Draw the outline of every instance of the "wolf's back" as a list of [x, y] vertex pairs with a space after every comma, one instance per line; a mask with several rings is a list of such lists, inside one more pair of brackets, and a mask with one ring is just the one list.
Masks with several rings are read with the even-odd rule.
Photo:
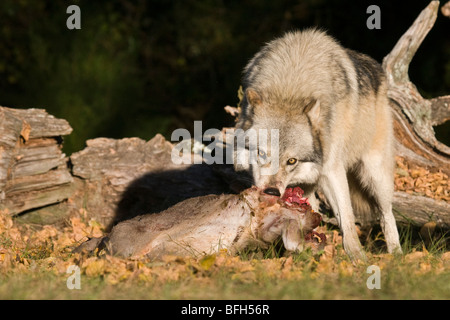
[[268, 101], [274, 101], [288, 97], [295, 99], [311, 98], [320, 100], [324, 103], [331, 103], [342, 98], [356, 90], [358, 85], [357, 76], [354, 66], [345, 49], [335, 40], [324, 32], [314, 29], [303, 31], [291, 32], [268, 43], [248, 64], [245, 68], [243, 82], [244, 89], [250, 87], [258, 91]]

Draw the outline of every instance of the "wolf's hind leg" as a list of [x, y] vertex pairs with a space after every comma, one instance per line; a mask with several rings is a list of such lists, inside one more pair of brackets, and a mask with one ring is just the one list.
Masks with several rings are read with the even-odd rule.
[[359, 177], [361, 179], [361, 183], [373, 197], [376, 202], [374, 206], [380, 215], [380, 224], [386, 240], [387, 248], [389, 253], [402, 253], [396, 222], [392, 210], [392, 203], [394, 188], [394, 180], [393, 169], [394, 163], [391, 157], [378, 153], [372, 153], [362, 158], [362, 164], [360, 168]]

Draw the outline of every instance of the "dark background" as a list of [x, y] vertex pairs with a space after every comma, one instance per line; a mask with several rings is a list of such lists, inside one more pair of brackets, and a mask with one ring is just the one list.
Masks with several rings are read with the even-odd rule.
[[[86, 139], [103, 136], [117, 138], [136, 136], [149, 140], [158, 132], [169, 138], [175, 127], [192, 129], [194, 120], [204, 120], [203, 130], [233, 125], [233, 119], [222, 110], [225, 105], [236, 105], [242, 69], [263, 44], [289, 30], [315, 26], [325, 29], [345, 46], [369, 54], [380, 62], [430, 1], [292, 0], [242, 0], [238, 1], [200, 0], [135, 0], [77, 0], [67, 1], [45, 0], [0, 0], [0, 105], [21, 108], [44, 108], [51, 114], [68, 120], [74, 129], [73, 133], [65, 139], [65, 151], [69, 154], [83, 148]], [[439, 12], [437, 21], [414, 58], [410, 67], [410, 77], [425, 98], [450, 94], [450, 20]], [[366, 26], [367, 6], [377, 4], [381, 10], [381, 30], [369, 30]], [[81, 30], [67, 30], [67, 6], [77, 4], [81, 10]], [[438, 139], [449, 144], [450, 129], [448, 123], [436, 129]]]

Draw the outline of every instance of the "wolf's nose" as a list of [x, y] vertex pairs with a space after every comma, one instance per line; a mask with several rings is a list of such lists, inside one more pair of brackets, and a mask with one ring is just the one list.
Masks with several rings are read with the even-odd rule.
[[277, 196], [281, 196], [281, 195], [278, 189], [276, 188], [270, 187], [268, 188], [267, 188], [263, 191], [265, 194]]

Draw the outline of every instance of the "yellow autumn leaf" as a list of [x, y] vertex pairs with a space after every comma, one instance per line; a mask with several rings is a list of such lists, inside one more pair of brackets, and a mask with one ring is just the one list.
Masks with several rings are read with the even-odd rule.
[[353, 272], [353, 265], [345, 260], [344, 260], [339, 263], [339, 274], [342, 276], [347, 277], [352, 276]]
[[200, 266], [205, 270], [209, 270], [214, 264], [216, 260], [216, 255], [214, 254], [212, 255], [207, 255], [202, 258], [201, 259], [199, 262]]
[[83, 265], [85, 269], [85, 274], [88, 276], [97, 276], [102, 275], [105, 273], [106, 269], [106, 262], [104, 259], [100, 259], [95, 257], [94, 257], [87, 259]]

